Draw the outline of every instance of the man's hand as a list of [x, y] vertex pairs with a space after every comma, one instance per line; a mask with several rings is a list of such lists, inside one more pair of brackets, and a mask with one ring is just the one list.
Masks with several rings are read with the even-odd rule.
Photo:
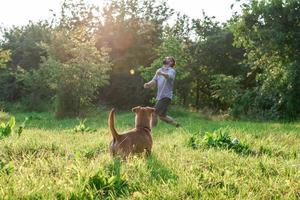
[[161, 70], [158, 70], [156, 73], [156, 75], [163, 75], [163, 71], [162, 73]]
[[147, 88], [145, 89], [150, 88], [150, 84], [149, 83], [145, 83], [144, 86], [144, 88]]
[[156, 82], [152, 80], [151, 81], [144, 84], [144, 88], [148, 88], [155, 87], [156, 86]]
[[160, 70], [159, 69], [156, 73], [156, 75], [160, 75], [167, 79], [169, 78], [169, 75], [168, 74], [163, 72]]

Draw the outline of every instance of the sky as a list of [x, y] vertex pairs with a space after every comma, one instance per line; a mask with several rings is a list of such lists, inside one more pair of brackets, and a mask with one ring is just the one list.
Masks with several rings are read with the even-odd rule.
[[[50, 9], [54, 11], [55, 13], [59, 13], [61, 2], [61, 0], [0, 0], [0, 26], [5, 27], [10, 27], [13, 25], [18, 26], [22, 25], [26, 25], [30, 20], [35, 22], [36, 21], [47, 19], [50, 19], [51, 15]], [[218, 21], [223, 22], [229, 19], [233, 12], [230, 7], [236, 0], [167, 0], [170, 7], [193, 18], [201, 18], [202, 14], [202, 10], [204, 10], [208, 16], [215, 16]], [[87, 2], [92, 3], [97, 5], [101, 5], [105, 0], [86, 0]], [[238, 10], [238, 6], [236, 6], [232, 9]]]

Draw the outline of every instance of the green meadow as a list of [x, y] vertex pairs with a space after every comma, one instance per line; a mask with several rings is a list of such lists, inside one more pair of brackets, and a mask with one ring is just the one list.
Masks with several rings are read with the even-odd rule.
[[[152, 154], [148, 159], [143, 156], [132, 156], [126, 161], [110, 158], [108, 147], [111, 137], [107, 125], [108, 110], [100, 110], [87, 117], [85, 123], [85, 128], [77, 132], [73, 130], [79, 123], [79, 119], [70, 119], [58, 120], [48, 113], [24, 113], [16, 112], [10, 114], [16, 117], [16, 127], [27, 117], [31, 117], [20, 137], [15, 133], [0, 140], [0, 199], [160, 199], [300, 199], [300, 123], [258, 122], [221, 120], [205, 118], [196, 113], [172, 109], [171, 114], [182, 124], [182, 128], [175, 128], [161, 122], [152, 132], [154, 142]], [[235, 151], [235, 149], [209, 146], [204, 142], [205, 134], [224, 129], [233, 138], [237, 138], [239, 144], [247, 145], [247, 151]], [[119, 133], [134, 127], [134, 114], [130, 112], [117, 111], [116, 122], [116, 127]]]

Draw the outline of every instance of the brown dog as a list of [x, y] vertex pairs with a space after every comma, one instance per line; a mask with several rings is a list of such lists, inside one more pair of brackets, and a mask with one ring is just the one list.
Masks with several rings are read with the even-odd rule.
[[150, 127], [152, 115], [153, 111], [154, 113], [154, 108], [148, 107], [141, 107], [139, 106], [132, 109], [133, 112], [135, 112], [135, 127], [134, 129], [119, 135], [115, 129], [114, 124], [115, 113], [115, 109], [112, 109], [109, 115], [108, 122], [113, 138], [112, 142], [110, 144], [110, 153], [114, 156], [118, 155], [125, 159], [130, 155], [128, 154], [137, 153], [141, 153], [146, 152], [146, 156], [151, 154], [152, 142], [151, 131]]

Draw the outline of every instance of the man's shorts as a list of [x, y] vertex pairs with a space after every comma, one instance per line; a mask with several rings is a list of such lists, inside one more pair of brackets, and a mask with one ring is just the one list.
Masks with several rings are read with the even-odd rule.
[[165, 117], [167, 112], [168, 106], [170, 105], [171, 101], [171, 99], [169, 98], [163, 98], [158, 101], [157, 102], [154, 108], [155, 108], [155, 112], [157, 115]]

